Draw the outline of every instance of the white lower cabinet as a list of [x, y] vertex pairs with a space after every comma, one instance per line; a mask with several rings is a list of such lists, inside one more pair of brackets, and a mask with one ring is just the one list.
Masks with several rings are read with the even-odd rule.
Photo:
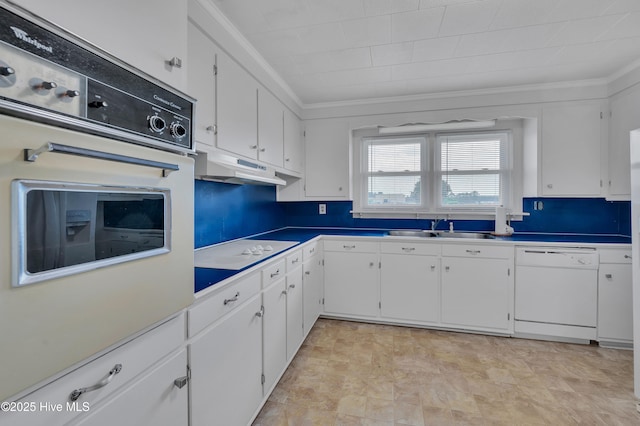
[[261, 381], [262, 369], [262, 304], [261, 295], [257, 294], [241, 306], [194, 338], [190, 345], [191, 389], [191, 426], [218, 425], [245, 425], [249, 423], [263, 399], [263, 390]]
[[267, 392], [272, 388], [287, 364], [287, 301], [286, 280], [283, 278], [265, 288], [262, 293], [264, 310], [263, 325], [263, 359], [264, 391]]
[[513, 247], [468, 246], [460, 245], [443, 245], [441, 295], [442, 323], [458, 326], [474, 330], [479, 329], [500, 332], [508, 332], [513, 330]]
[[286, 344], [287, 360], [291, 360], [304, 340], [303, 319], [303, 297], [302, 268], [298, 267], [292, 272], [287, 273], [286, 282], [286, 293], [287, 307], [286, 312], [287, 316], [286, 333], [287, 337]]
[[322, 256], [318, 253], [319, 249], [319, 243], [315, 243], [307, 250], [305, 250], [303, 268], [303, 323], [305, 336], [308, 334], [318, 318], [322, 310], [323, 287], [324, 277]]
[[325, 292], [324, 301], [324, 312], [328, 314], [335, 314], [362, 317], [379, 317], [380, 294], [379, 285], [379, 264], [378, 243], [369, 242], [337, 241], [325, 241], [324, 246], [325, 274], [324, 288]]
[[179, 377], [187, 378], [187, 352], [185, 348], [160, 364], [123, 391], [117, 393], [116, 397], [95, 409], [89, 409], [86, 415], [81, 416], [79, 421], [70, 423], [70, 425], [103, 426], [123, 425], [176, 426], [188, 426], [188, 400], [186, 382], [179, 383]]
[[406, 321], [413, 321], [435, 323], [439, 322], [440, 312], [440, 272], [439, 245], [432, 245], [404, 243], [382, 243], [380, 279], [381, 295], [381, 317]]
[[633, 344], [633, 320], [632, 297], [632, 279], [631, 250], [604, 249], [600, 251], [600, 264], [598, 276], [598, 320], [597, 331], [599, 344], [606, 346], [629, 346]]

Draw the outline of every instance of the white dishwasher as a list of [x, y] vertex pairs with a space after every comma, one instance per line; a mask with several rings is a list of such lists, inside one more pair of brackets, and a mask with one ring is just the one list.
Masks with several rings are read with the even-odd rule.
[[595, 249], [578, 247], [572, 248], [535, 247], [517, 247], [516, 252], [515, 299], [515, 324], [514, 329], [516, 337], [529, 337], [550, 340], [557, 340], [588, 344], [592, 340], [596, 340], [599, 255]]

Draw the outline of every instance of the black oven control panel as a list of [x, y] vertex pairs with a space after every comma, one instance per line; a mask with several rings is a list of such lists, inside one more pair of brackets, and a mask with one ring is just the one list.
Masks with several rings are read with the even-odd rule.
[[153, 81], [140, 72], [109, 58], [94, 47], [88, 46], [48, 24], [37, 24], [35, 18], [20, 10], [8, 10], [0, 5], [0, 113], [156, 148], [186, 153], [193, 152], [192, 129], [194, 102], [185, 95]]

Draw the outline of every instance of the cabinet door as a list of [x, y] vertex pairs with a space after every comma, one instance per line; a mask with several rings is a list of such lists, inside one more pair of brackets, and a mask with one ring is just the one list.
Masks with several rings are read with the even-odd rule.
[[624, 94], [617, 96], [611, 100], [611, 114], [610, 129], [608, 170], [609, 176], [609, 196], [619, 199], [624, 199], [629, 200], [631, 192], [630, 183], [630, 131], [640, 128], [640, 94], [640, 90], [636, 89]]
[[510, 316], [508, 261], [500, 259], [474, 258], [443, 258], [442, 263], [441, 300], [442, 322], [448, 324], [478, 328], [506, 330], [509, 326]]
[[284, 168], [294, 172], [301, 173], [303, 169], [303, 140], [301, 122], [296, 115], [286, 108], [284, 111]]
[[84, 407], [82, 402], [78, 402], [77, 409], [87, 408], [87, 413], [71, 424], [75, 425], [106, 426], [118, 425], [161, 426], [186, 426], [188, 422], [188, 391], [186, 386], [180, 388], [173, 382], [178, 378], [187, 377], [187, 351], [183, 349], [151, 370], [125, 389], [118, 393], [117, 397], [102, 405]]
[[[187, 62], [180, 68], [170, 66], [168, 62], [175, 57], [185, 60], [187, 51], [187, 1], [158, 2], [154, 0], [114, 0], [106, 2], [94, 1], [61, 0], [53, 1], [30, 0], [20, 0], [16, 3], [57, 24], [82, 38], [87, 40], [118, 58], [178, 89], [186, 91], [186, 74]], [[107, 23], [114, 23], [112, 31]], [[105, 24], [97, 24], [96, 19]]]
[[318, 255], [304, 262], [303, 267], [304, 274], [303, 277], [303, 294], [304, 334], [307, 335], [315, 323], [319, 316], [322, 308], [322, 288], [323, 278], [322, 261]]
[[325, 300], [324, 311], [328, 313], [373, 317], [377, 317], [379, 310], [379, 280], [378, 255], [374, 253], [325, 252], [325, 275], [324, 296]]
[[213, 423], [223, 425], [244, 425], [248, 424], [263, 398], [261, 379], [262, 369], [262, 318], [255, 314], [261, 312], [261, 296], [257, 295], [229, 316], [224, 318], [209, 330], [204, 332], [190, 344], [191, 386], [190, 390], [191, 406], [191, 426], [209, 426]]
[[381, 316], [387, 318], [416, 321], [433, 322], [439, 322], [439, 290], [440, 260], [434, 256], [420, 256], [400, 254], [392, 254], [382, 253], [381, 258]]
[[266, 392], [270, 391], [276, 380], [285, 368], [287, 360], [287, 303], [286, 284], [284, 278], [273, 284], [263, 291], [264, 316], [263, 321], [263, 372], [265, 377], [264, 390]]
[[633, 342], [632, 279], [632, 269], [630, 264], [601, 264], [599, 269], [598, 294], [598, 340], [626, 341]]
[[284, 121], [284, 108], [278, 99], [265, 89], [260, 88], [258, 92], [258, 159], [264, 162], [281, 167], [283, 166]]
[[349, 199], [349, 127], [347, 121], [338, 119], [329, 120], [311, 120], [306, 123], [305, 152], [305, 193], [307, 197], [327, 197]]
[[588, 103], [575, 103], [543, 108], [542, 129], [542, 196], [599, 196], [601, 192], [601, 109], [599, 101]]
[[287, 325], [286, 329], [287, 335], [287, 359], [291, 359], [295, 354], [300, 346], [304, 338], [303, 321], [303, 295], [302, 272], [302, 268], [297, 268], [296, 270], [288, 274], [286, 280], [287, 290]]
[[226, 54], [220, 52], [217, 56], [218, 69], [216, 86], [217, 90], [217, 147], [249, 158], [257, 159], [257, 82], [245, 70]]
[[196, 142], [201, 145], [196, 148], [207, 150], [205, 146], [214, 146], [215, 142], [214, 126], [216, 122], [215, 111], [215, 75], [216, 55], [219, 49], [202, 31], [189, 21], [188, 30], [188, 54], [187, 58], [189, 63], [188, 72], [188, 93], [197, 99], [194, 124], [194, 135]]

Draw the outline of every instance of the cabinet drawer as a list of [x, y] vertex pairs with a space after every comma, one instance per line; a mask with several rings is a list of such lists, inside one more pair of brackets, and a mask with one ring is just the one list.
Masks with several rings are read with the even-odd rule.
[[189, 337], [192, 337], [205, 328], [259, 292], [261, 287], [261, 282], [260, 275], [256, 273], [246, 277], [244, 277], [235, 282], [224, 287], [216, 293], [199, 302], [189, 309]]
[[286, 269], [285, 265], [287, 262], [284, 258], [266, 267], [262, 271], [262, 285], [264, 289], [270, 284], [284, 277]]
[[316, 241], [311, 243], [306, 244], [303, 248], [303, 261], [305, 261], [316, 255], [321, 249], [320, 242]]
[[612, 263], [616, 264], [621, 263], [632, 263], [632, 253], [631, 249], [599, 249], [600, 263]]
[[379, 246], [378, 242], [363, 241], [333, 240], [324, 241], [324, 251], [358, 252], [369, 253], [374, 253], [378, 251]]
[[[80, 413], [87, 404], [91, 408], [99, 402], [121, 390], [126, 384], [184, 343], [184, 314], [181, 314], [131, 341], [107, 353], [23, 398], [24, 403], [36, 404], [34, 412], [5, 412], [0, 414], [0, 423], [15, 426], [44, 426], [65, 424]], [[106, 385], [98, 389], [81, 394], [73, 406], [70, 397], [73, 391], [92, 386], [106, 379], [112, 370], [116, 371]], [[40, 409], [44, 407], [62, 407], [60, 411]], [[77, 411], [72, 410], [75, 406]]]
[[381, 253], [416, 255], [432, 255], [436, 256], [440, 254], [441, 250], [441, 246], [439, 244], [407, 242], [386, 242], [381, 244]]
[[299, 251], [296, 251], [292, 254], [286, 257], [286, 269], [287, 273], [294, 270], [302, 265], [303, 257], [303, 251], [301, 250], [297, 250]]
[[442, 246], [442, 256], [463, 257], [499, 258], [512, 258], [514, 255], [514, 251], [513, 247], [469, 244], [451, 244]]

